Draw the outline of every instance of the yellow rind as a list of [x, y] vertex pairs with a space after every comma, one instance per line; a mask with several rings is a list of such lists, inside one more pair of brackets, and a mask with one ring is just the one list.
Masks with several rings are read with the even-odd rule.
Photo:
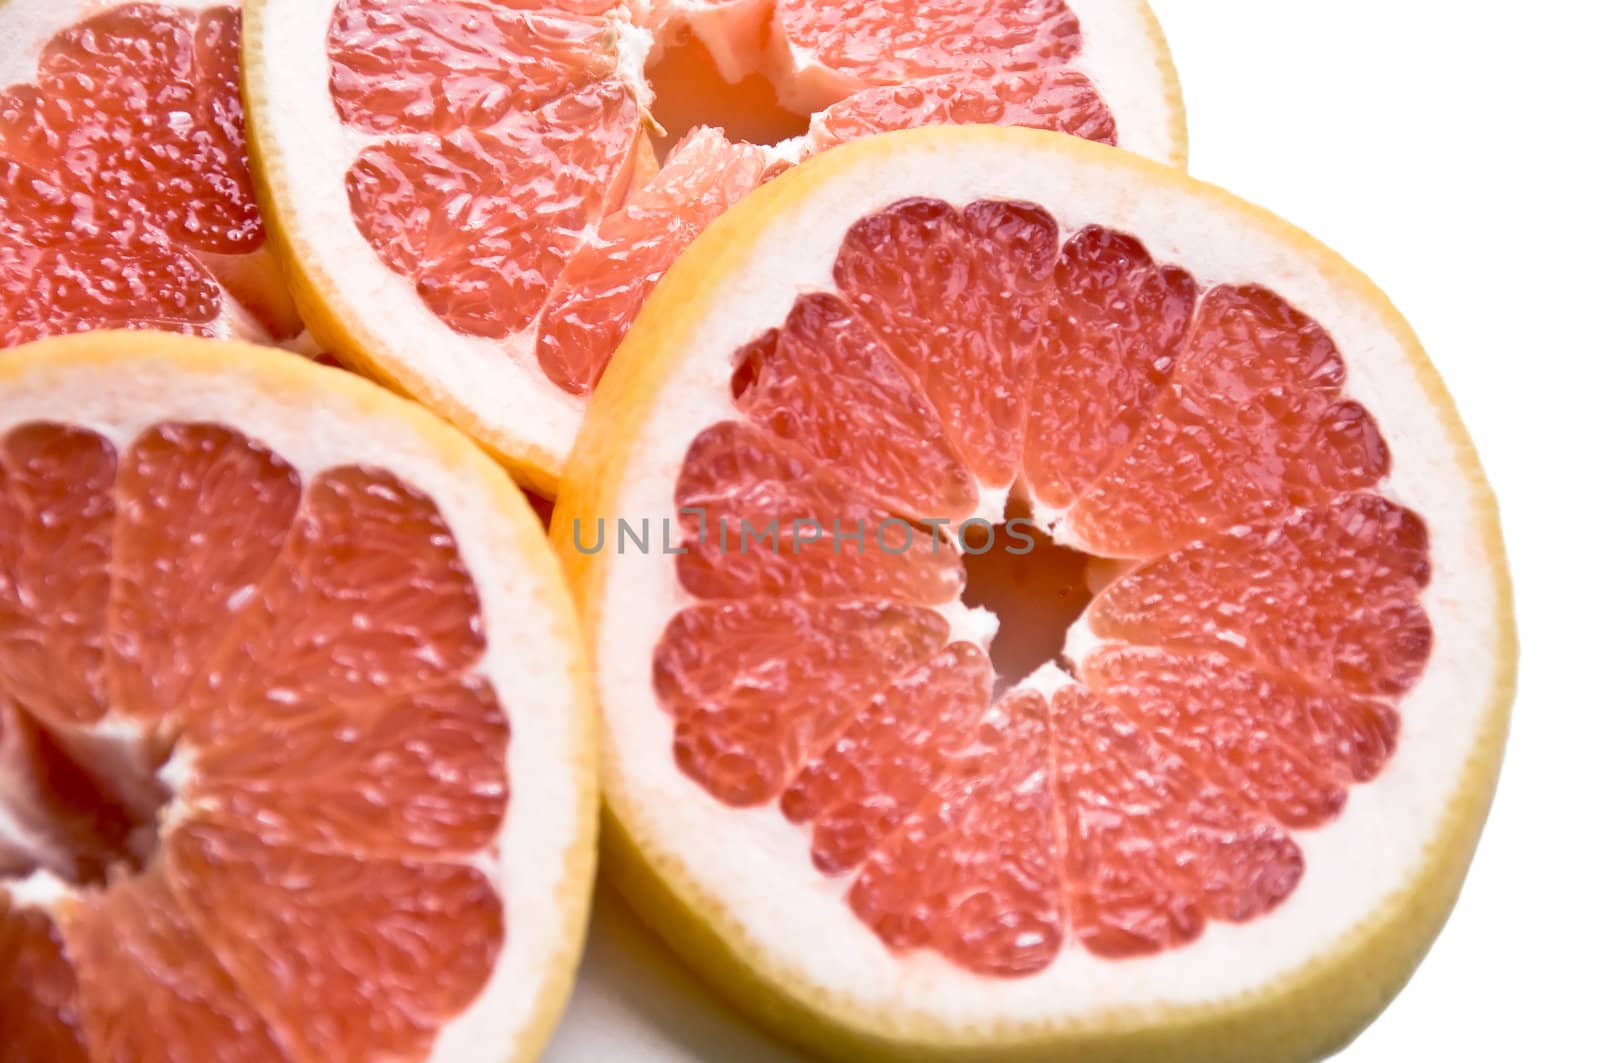
[[[277, 196], [276, 189], [287, 185], [279, 136], [293, 136], [295, 131], [274, 129], [264, 103], [266, 82], [262, 24], [271, 0], [243, 0], [243, 28], [241, 46], [241, 85], [246, 121], [246, 141], [259, 205], [271, 251], [282, 269], [291, 295], [312, 339], [347, 365], [430, 408], [474, 438], [521, 483], [550, 498], [556, 494], [565, 457], [530, 439], [515, 437], [484, 422], [476, 411], [439, 386], [437, 377], [416, 371], [390, 353], [387, 340], [361, 324], [362, 316], [349, 304], [327, 266], [316, 259], [308, 242], [297, 237], [305, 228], [293, 205]], [[1160, 24], [1146, 0], [1136, 0], [1143, 29], [1160, 72], [1173, 147], [1169, 163], [1180, 168], [1187, 167], [1188, 150], [1186, 118], [1178, 76]]]
[[543, 592], [541, 600], [528, 606], [546, 609], [554, 616], [569, 666], [569, 684], [577, 699], [580, 830], [563, 857], [562, 885], [552, 901], [560, 914], [562, 946], [550, 965], [551, 978], [530, 1008], [510, 1063], [532, 1063], [548, 1042], [572, 992], [589, 916], [596, 866], [599, 790], [595, 769], [598, 723], [592, 696], [592, 676], [579, 632], [577, 615], [556, 556], [523, 495], [506, 473], [466, 436], [419, 405], [348, 372], [316, 364], [298, 355], [245, 342], [204, 339], [156, 331], [97, 331], [41, 340], [0, 353], [0, 394], [11, 382], [72, 367], [97, 368], [141, 358], [193, 374], [246, 378], [266, 392], [300, 401], [309, 409], [325, 409], [330, 396], [338, 396], [365, 417], [403, 421], [444, 466], [484, 487], [497, 509], [520, 530], [518, 560], [532, 571]]
[[565, 475], [551, 527], [575, 595], [586, 642], [593, 650], [604, 637], [605, 619], [599, 612], [607, 558], [579, 553], [566, 529], [610, 515], [656, 393], [689, 352], [684, 340], [776, 219], [803, 213], [817, 190], [851, 173], [891, 164], [896, 155], [960, 144], [1002, 161], [1009, 153], [1051, 153], [1065, 166], [1115, 167], [1156, 194], [1163, 187], [1206, 198], [1214, 208], [1278, 235], [1321, 270], [1331, 284], [1374, 309], [1403, 344], [1409, 364], [1454, 443], [1456, 467], [1473, 494], [1484, 549], [1494, 568], [1495, 600], [1487, 605], [1499, 627], [1498, 669], [1468, 764], [1410, 885], [1397, 891], [1333, 947], [1266, 989], [1212, 1004], [1099, 1014], [1091, 1020], [959, 1028], [860, 1007], [786, 968], [742, 933], [734, 916], [696, 887], [690, 874], [629, 829], [633, 816], [617, 780], [619, 757], [602, 727], [601, 777], [605, 800], [602, 870], [643, 916], [698, 972], [745, 1012], [788, 1040], [836, 1059], [1107, 1061], [1193, 1059], [1251, 1062], [1321, 1058], [1351, 1040], [1400, 991], [1442, 926], [1457, 897], [1491, 801], [1506, 737], [1517, 659], [1511, 586], [1494, 496], [1448, 392], [1408, 324], [1371, 280], [1314, 238], [1257, 206], [1136, 155], [1058, 134], [1011, 128], [961, 126], [898, 132], [834, 148], [758, 190], [714, 224], [675, 262], [651, 297], [596, 392]]
[[1172, 151], [1168, 164], [1182, 171], [1188, 171], [1189, 149], [1186, 105], [1183, 97], [1179, 75], [1164, 31], [1154, 11], [1146, 0], [1136, 0], [1145, 35], [1150, 43], [1151, 54], [1156, 58], [1163, 84], [1164, 98], [1169, 119], [1169, 134], [1172, 140]]

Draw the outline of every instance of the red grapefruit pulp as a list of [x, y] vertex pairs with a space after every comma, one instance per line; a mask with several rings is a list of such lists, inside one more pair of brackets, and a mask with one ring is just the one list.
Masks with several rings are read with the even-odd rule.
[[[4, 10], [6, 65], [26, 70], [31, 79], [0, 92], [0, 345], [10, 346], [49, 335], [98, 328], [136, 327], [287, 342], [300, 332], [299, 321], [268, 253], [245, 159], [238, 65], [240, 11], [229, 4], [46, 5], [35, 0], [15, 0]], [[26, 53], [41, 22], [51, 31], [36, 55]]]

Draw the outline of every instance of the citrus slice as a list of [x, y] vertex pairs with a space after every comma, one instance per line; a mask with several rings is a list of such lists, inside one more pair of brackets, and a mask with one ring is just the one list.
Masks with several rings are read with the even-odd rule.
[[662, 280], [596, 394], [552, 519], [597, 667], [605, 789], [617, 883], [703, 974], [780, 1032], [842, 1058], [1297, 1059], [1328, 1053], [1367, 1022], [1407, 979], [1453, 903], [1488, 805], [1502, 746], [1515, 665], [1509, 589], [1494, 501], [1448, 396], [1404, 320], [1360, 273], [1286, 223], [1179, 173], [1080, 139], [1030, 130], [948, 125], [855, 142], [800, 165], [717, 220]]
[[0, 294], [0, 347], [53, 335], [99, 328], [150, 328], [288, 344], [303, 331], [285, 285], [268, 251], [246, 164], [238, 64], [240, 13], [236, 4], [184, 0], [116, 5], [97, 0], [10, 0], [0, 7]]
[[589, 701], [569, 601], [554, 560], [520, 492], [484, 454], [425, 411], [349, 374], [264, 348], [148, 332], [101, 332], [26, 345], [0, 361], [0, 986], [6, 1059], [123, 1060], [529, 1059], [543, 1043], [572, 981], [592, 876], [595, 793]]
[[265, 189], [266, 217], [287, 257], [294, 292], [315, 336], [342, 358], [438, 410], [489, 448], [527, 485], [552, 492], [593, 386], [664, 268], [710, 220], [770, 176], [828, 146], [888, 129], [935, 123], [1004, 122], [1081, 134], [1181, 165], [1185, 152], [1181, 103], [1164, 41], [1143, 0], [943, 0], [935, 6], [872, 0], [807, 4], [753, 0], [266, 0], [246, 15], [245, 67], [251, 146]]

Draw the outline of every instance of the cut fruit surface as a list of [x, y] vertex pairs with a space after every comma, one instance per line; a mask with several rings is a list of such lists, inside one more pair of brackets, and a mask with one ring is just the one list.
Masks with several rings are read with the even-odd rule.
[[286, 254], [296, 297], [318, 339], [345, 359], [432, 406], [485, 444], [528, 485], [552, 493], [593, 388], [649, 292], [676, 255], [728, 206], [793, 163], [837, 144], [887, 130], [931, 124], [1004, 123], [1056, 130], [1119, 145], [1180, 166], [1185, 155], [1181, 102], [1160, 30], [1142, 0], [945, 0], [934, 7], [897, 2], [788, 3], [771, 0], [428, 0], [268, 0], [247, 13], [244, 51], [251, 155], [263, 178], [265, 215]]
[[53, 335], [99, 328], [148, 328], [279, 343], [292, 342], [303, 331], [283, 280], [269, 254], [246, 162], [238, 60], [241, 15], [237, 4], [188, 0], [116, 4], [97, 0], [7, 0], [0, 13], [0, 347]]
[[519, 489], [463, 436], [414, 405], [351, 375], [262, 347], [127, 330], [48, 340], [18, 348], [0, 366], [0, 908], [0, 1009], [9, 1060], [531, 1059], [545, 1040], [573, 979], [592, 875], [596, 801], [590, 704], [571, 608], [554, 559]]
[[[1449, 911], [1487, 808], [1501, 752], [1515, 662], [1509, 591], [1494, 502], [1449, 400], [1411, 331], [1369, 281], [1297, 229], [1181, 174], [1079, 139], [1034, 130], [945, 126], [848, 144], [768, 183], [708, 230], [669, 271], [600, 387], [552, 519], [598, 667], [605, 789], [620, 887], [709, 978], [786, 1035], [839, 1057], [1313, 1059], [1351, 1038], [1404, 983]], [[618, 524], [671, 521], [673, 549], [639, 550]]]

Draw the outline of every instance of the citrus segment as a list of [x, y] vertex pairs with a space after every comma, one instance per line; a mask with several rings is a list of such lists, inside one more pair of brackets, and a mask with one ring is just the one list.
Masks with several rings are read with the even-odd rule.
[[[234, 1063], [288, 1061], [283, 1047], [187, 917], [164, 879], [140, 879], [115, 882], [91, 905], [83, 905], [67, 914], [65, 934], [78, 979], [90, 1058], [106, 1060], [165, 1059], [212, 1059]], [[140, 986], [140, 1008], [132, 1013], [124, 1006], [130, 986]]]
[[[1041, 327], [1042, 295], [1058, 244], [1055, 223], [1046, 214], [1014, 204], [986, 203], [958, 211], [943, 203], [913, 200], [861, 221], [849, 231], [834, 268], [834, 278], [845, 298], [914, 379], [936, 409], [945, 432], [985, 485], [1010, 483], [1020, 453], [1022, 425]], [[928, 286], [921, 278], [936, 270], [943, 283]]]
[[[1351, 987], [1400, 984], [1448, 909], [1485, 806], [1504, 723], [1510, 640], [1493, 507], [1463, 436], [1410, 332], [1362, 277], [1302, 235], [1214, 189], [1079, 139], [1008, 129], [942, 127], [849, 143], [758, 188], [670, 269], [602, 386], [552, 526], [674, 512], [681, 556], [568, 551], [599, 665], [624, 888], [708, 974], [792, 1035], [843, 1059], [872, 1054], [1127, 1058], [1191, 1047], [1229, 1059], [1312, 1058], [1359, 1027], [1382, 1001]], [[911, 654], [874, 651], [857, 630], [864, 611], [932, 618]], [[708, 527], [792, 518], [770, 553], [705, 539]], [[920, 556], [841, 534], [858, 515], [905, 527]]]
[[114, 512], [112, 490], [116, 466], [115, 450], [97, 433], [56, 425], [33, 425], [11, 430], [0, 439], [0, 571], [6, 575], [0, 596], [0, 678], [11, 697], [53, 724], [91, 723], [105, 713], [104, 672], [105, 623]]
[[919, 667], [881, 686], [863, 712], [859, 701], [838, 739], [819, 749], [782, 798], [784, 815], [796, 822], [813, 822], [811, 857], [820, 871], [837, 872], [854, 868], [907, 816], [948, 768], [948, 762], [987, 705], [993, 677], [980, 650], [969, 643], [956, 643]]
[[673, 748], [679, 766], [730, 805], [758, 804], [774, 798], [808, 761], [825, 751], [860, 703], [905, 671], [931, 656], [947, 634], [947, 625], [936, 613], [891, 602], [756, 598], [694, 607], [677, 614], [653, 661], [654, 686], [664, 705], [676, 718]]
[[109, 597], [109, 626], [117, 634], [108, 647], [108, 685], [121, 713], [154, 721], [184, 702], [192, 684], [203, 676], [240, 605], [254, 595], [263, 577], [281, 554], [301, 501], [300, 477], [278, 454], [222, 425], [168, 424], [148, 430], [132, 443], [118, 464], [116, 489], [121, 505], [112, 543], [112, 564], [119, 575]]
[[533, 324], [568, 258], [628, 178], [624, 165], [638, 119], [637, 103], [618, 82], [604, 82], [560, 98], [529, 115], [518, 114], [486, 130], [464, 127], [413, 141], [394, 139], [364, 150], [347, 177], [351, 213], [364, 236], [390, 268], [413, 278], [418, 296], [440, 317], [462, 333], [503, 339]]
[[1124, 642], [1206, 650], [1240, 656], [1256, 666], [1290, 676], [1319, 689], [1383, 696], [1401, 693], [1418, 679], [1429, 657], [1433, 632], [1420, 598], [1431, 577], [1427, 529], [1417, 514], [1374, 494], [1356, 494], [1324, 506], [1297, 511], [1285, 519], [1235, 527], [1132, 570], [1103, 591], [1092, 603], [1088, 623], [1097, 634]]
[[964, 512], [976, 504], [976, 490], [971, 476], [945, 437], [926, 431], [935, 414], [927, 398], [915, 390], [865, 322], [834, 294], [820, 294], [798, 300], [783, 326], [738, 353], [732, 385], [738, 405], [751, 421], [812, 457], [824, 470], [870, 488], [877, 501], [893, 510], [918, 516]]
[[448, 855], [462, 860], [492, 844], [499, 826], [509, 782], [504, 768], [509, 726], [491, 688], [480, 681], [454, 681], [383, 699], [359, 715], [333, 710], [314, 710], [274, 729], [270, 744], [253, 734], [219, 744], [202, 755], [197, 767], [207, 780], [200, 789], [206, 803], [233, 822], [254, 824], [263, 841], [316, 851], [423, 860]]
[[817, 4], [799, 0], [777, 0], [774, 15], [774, 47], [802, 56], [826, 73], [834, 98], [863, 87], [907, 82], [922, 77], [971, 70], [981, 72], [1032, 70], [1069, 62], [1081, 47], [1082, 33], [1078, 19], [1062, 0], [937, 0], [933, 3], [904, 0], [845, 0], [839, 3]]
[[[905, 816], [894, 836], [876, 849], [848, 894], [851, 908], [885, 942], [898, 949], [930, 948], [973, 970], [1001, 976], [1022, 974], [1046, 964], [1060, 947], [1064, 933], [1059, 832], [1049, 785], [1044, 785], [1034, 753], [1049, 744], [1046, 700], [1036, 691], [1013, 691], [986, 713], [980, 741], [952, 758], [938, 783], [924, 783], [925, 795]], [[981, 708], [989, 702], [987, 687], [980, 687], [972, 701]]]
[[1077, 938], [1093, 953], [1113, 958], [1146, 954], [1194, 941], [1210, 918], [1244, 922], [1272, 908], [1295, 888], [1303, 871], [1303, 854], [1287, 833], [1170, 747], [1162, 733], [1149, 731], [1080, 688], [1059, 688], [1052, 700], [1056, 742], [1058, 807], [1062, 809], [1071, 918]]
[[7, 1032], [8, 1052], [15, 1052], [19, 1059], [59, 1060], [68, 1063], [89, 1059], [80, 1025], [75, 974], [67, 960], [59, 929], [47, 915], [32, 909], [16, 907], [0, 895], [0, 983], [10, 987], [27, 987], [27, 992], [9, 991], [0, 996], [0, 1017]]
[[[1066, 238], [1056, 264], [1043, 332], [1057, 356], [1039, 360], [1031, 396], [1023, 470], [1039, 504], [1062, 508], [1076, 498], [1127, 445], [1133, 434], [1149, 415], [1149, 408], [1166, 387], [1185, 340], [1197, 296], [1197, 283], [1181, 269], [1158, 266], [1137, 239], [1089, 225]], [[1077, 401], [1086, 392], [1105, 396], [1103, 403]]]
[[1086, 547], [1113, 556], [1143, 556], [1165, 552], [1212, 529], [1300, 508], [1376, 484], [1389, 467], [1386, 443], [1364, 407], [1342, 395], [1346, 367], [1325, 330], [1268, 290], [1222, 286], [1203, 294], [1188, 327], [1189, 335], [1170, 382], [1127, 447], [1073, 505], [1072, 520]]
[[111, 7], [84, 3], [40, 12], [18, 11], [6, 51], [30, 48], [29, 18], [43, 18], [60, 29], [38, 51], [34, 80], [0, 91], [0, 345], [10, 346], [51, 334], [95, 328], [139, 327], [289, 341], [300, 331], [299, 320], [269, 257], [245, 159], [238, 65], [240, 16], [230, 5], [134, 3]]
[[129, 4], [68, 27], [49, 42], [39, 60], [39, 88], [9, 136], [31, 148], [29, 162], [48, 163], [50, 149], [75, 148], [55, 173], [69, 192], [110, 194], [128, 177], [143, 177], [137, 207], [122, 200], [105, 204], [112, 211], [139, 209], [172, 240], [194, 251], [228, 254], [253, 250], [261, 241], [260, 225], [244, 193], [248, 180], [242, 153], [242, 113], [237, 101], [238, 13], [223, 6], [194, 14], [152, 4]]
[[476, 590], [459, 557], [454, 538], [431, 501], [387, 472], [347, 466], [324, 471], [306, 490], [299, 516], [277, 561], [236, 614], [228, 637], [203, 682], [181, 706], [196, 734], [213, 740], [239, 733], [259, 737], [328, 703], [355, 707], [461, 673], [481, 655], [485, 644]]
[[[106, 333], [30, 346], [10, 356], [0, 381], [6, 400], [0, 433], [7, 611], [0, 615], [2, 658], [45, 659], [57, 674], [0, 667], [0, 943], [41, 974], [7, 982], [0, 1009], [54, 1009], [47, 1032], [83, 1041], [89, 1058], [422, 1059], [453, 1033], [508, 1059], [547, 1028], [546, 1000], [570, 978], [586, 885], [582, 697], [561, 629], [560, 587], [528, 544], [540, 545], [523, 495], [466, 441], [371, 385], [279, 352], [150, 334]], [[505, 995], [506, 964], [520, 991]]]
[[328, 33], [332, 72], [329, 87], [340, 118], [348, 124], [373, 132], [445, 133], [458, 128], [491, 126], [512, 111], [531, 112], [572, 90], [604, 77], [616, 64], [606, 61], [605, 23], [599, 18], [556, 17], [508, 5], [474, 2], [433, 2], [400, 6], [376, 0], [341, 0], [334, 10]]
[[1062, 0], [944, 0], [933, 8], [896, 2], [797, 4], [772, 0], [627, 2], [531, 0], [272, 0], [252, 17], [248, 52], [253, 148], [270, 188], [271, 221], [295, 261], [297, 293], [325, 341], [350, 359], [446, 412], [505, 459], [523, 479], [550, 493], [586, 400], [663, 270], [711, 222], [770, 176], [843, 141], [912, 125], [1001, 122], [1058, 129], [1181, 162], [1181, 110], [1160, 36], [1139, 0], [1092, 0], [1084, 18]]
[[657, 173], [630, 195], [621, 208], [603, 217], [594, 235], [573, 254], [545, 308], [538, 339], [538, 364], [551, 381], [571, 393], [590, 392], [651, 288], [674, 259], [705, 226], [759, 183], [776, 162], [757, 145], [731, 143], [713, 127], [693, 130], [669, 155]]
[[416, 863], [325, 854], [263, 843], [248, 820], [232, 824], [196, 819], [173, 832], [169, 839], [173, 883], [201, 931], [296, 1058], [382, 1057], [421, 1058], [441, 1027], [479, 993], [492, 970], [504, 933], [499, 897], [480, 870], [446, 863]]
[[[927, 605], [949, 600], [959, 589], [961, 576], [956, 549], [934, 550], [939, 541], [925, 529], [890, 525], [891, 511], [860, 500], [849, 487], [746, 424], [727, 422], [701, 435], [685, 457], [676, 492], [683, 541], [678, 562], [679, 579], [689, 592], [703, 599], [792, 594], [822, 599], [889, 594]], [[816, 518], [819, 514], [833, 515], [826, 525]], [[880, 536], [894, 553], [884, 553]]]
[[1076, 71], [1051, 68], [1043, 71], [1006, 72], [987, 76], [951, 74], [922, 78], [901, 85], [866, 88], [815, 114], [808, 132], [809, 147], [821, 150], [855, 139], [892, 130], [943, 124], [1000, 124], [1054, 130], [1109, 144], [1117, 143], [1116, 120], [1090, 80]]
[[1312, 827], [1339, 813], [1349, 782], [1369, 780], [1378, 774], [1394, 748], [1400, 720], [1391, 706], [1312, 689], [1238, 664], [1221, 654], [1177, 655], [1150, 649], [1124, 649], [1099, 652], [1085, 662], [1085, 684], [1192, 762], [1205, 767], [1215, 782], [1291, 827]]

